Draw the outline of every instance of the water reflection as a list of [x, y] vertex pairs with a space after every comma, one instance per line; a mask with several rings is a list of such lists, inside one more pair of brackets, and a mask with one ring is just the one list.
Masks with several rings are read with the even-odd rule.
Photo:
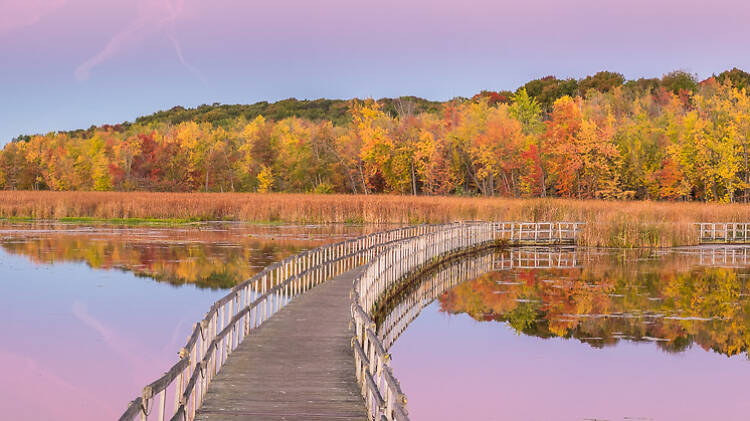
[[[659, 257], [589, 252], [579, 257], [582, 266], [568, 269], [546, 268], [491, 272], [457, 286], [439, 298], [441, 310], [451, 313], [466, 313], [476, 320], [506, 322], [519, 333], [545, 338], [553, 336], [573, 338], [596, 347], [615, 345], [621, 340], [652, 341], [665, 351], [680, 352], [695, 342], [705, 349], [730, 356], [747, 351], [750, 340], [750, 287], [748, 283], [749, 267], [736, 268], [701, 266], [701, 256], [706, 258], [706, 249], [696, 256], [689, 253], [670, 253]], [[713, 249], [719, 256], [724, 256], [724, 249]]]
[[[713, 248], [661, 251], [550, 250], [546, 249], [487, 252], [441, 266], [405, 291], [399, 299], [383, 307], [378, 322], [378, 332], [392, 352], [394, 370], [410, 400], [410, 412], [414, 420], [459, 417], [475, 419], [613, 419], [636, 418], [666, 420], [745, 419], [749, 406], [740, 392], [750, 377], [750, 367], [746, 355], [750, 338], [750, 293], [747, 248]], [[539, 402], [550, 402], [551, 407], [535, 404], [523, 391]], [[531, 391], [519, 386], [527, 383], [537, 385]], [[601, 388], [610, 388], [612, 394], [602, 394]], [[488, 398], [486, 388], [495, 392]]]
[[304, 250], [377, 230], [378, 226], [320, 225], [258, 225], [223, 223], [203, 224], [191, 227], [163, 228], [108, 226], [81, 226], [62, 224], [41, 223], [37, 224], [0, 224], [0, 247], [10, 254], [21, 255], [38, 264], [48, 264], [56, 262], [84, 262], [93, 269], [119, 269], [175, 285], [194, 284], [202, 288], [228, 288], [258, 272], [267, 265]]
[[157, 377], [177, 360], [177, 354], [196, 321], [200, 320], [213, 302], [225, 294], [227, 288], [259, 271], [263, 266], [308, 248], [358, 235], [379, 227], [333, 226], [259, 226], [239, 224], [207, 224], [191, 227], [145, 227], [81, 226], [62, 224], [6, 224], [0, 225], [0, 320], [0, 366], [4, 367], [0, 380], [0, 412], [2, 419], [25, 420], [77, 419], [82, 420], [116, 419], [143, 386]]

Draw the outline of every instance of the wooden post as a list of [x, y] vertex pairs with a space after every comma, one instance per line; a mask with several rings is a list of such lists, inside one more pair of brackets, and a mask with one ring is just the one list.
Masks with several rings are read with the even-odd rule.
[[159, 406], [158, 421], [164, 421], [166, 410], [166, 386], [161, 390], [158, 395], [159, 402]]
[[182, 392], [183, 371], [181, 371], [178, 376], [177, 380], [175, 383], [175, 388], [174, 407], [175, 413], [178, 409], [180, 404], [180, 399]]
[[714, 222], [712, 225], [712, 240], [715, 241], [716, 239], [716, 225]]

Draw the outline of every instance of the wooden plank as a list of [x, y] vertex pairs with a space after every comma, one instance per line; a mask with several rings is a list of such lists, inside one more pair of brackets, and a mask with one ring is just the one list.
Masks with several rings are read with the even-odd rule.
[[352, 333], [349, 329], [351, 314], [350, 290], [358, 269], [343, 274], [316, 287], [296, 298], [248, 336], [235, 350], [209, 386], [205, 399], [196, 416], [198, 421], [261, 420], [365, 420], [368, 416], [356, 381], [354, 357], [351, 346]]

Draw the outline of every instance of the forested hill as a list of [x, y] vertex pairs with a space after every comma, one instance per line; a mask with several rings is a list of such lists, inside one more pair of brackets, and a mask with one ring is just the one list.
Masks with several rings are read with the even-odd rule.
[[[296, 117], [314, 121], [327, 120], [338, 126], [350, 122], [349, 100], [328, 99], [302, 100], [291, 98], [271, 103], [263, 101], [248, 105], [227, 105], [223, 104], [203, 105], [196, 108], [185, 108], [178, 106], [166, 111], [160, 111], [153, 114], [137, 118], [135, 122], [140, 124], [161, 123], [168, 123], [175, 124], [188, 121], [211, 123], [217, 125], [224, 125], [236, 119], [241, 117], [247, 120], [252, 120], [261, 115], [265, 118], [273, 120], [279, 120], [290, 117]], [[441, 107], [442, 103], [411, 96], [394, 99], [390, 98], [385, 98], [378, 100], [384, 111], [394, 115], [398, 115], [398, 107], [408, 103], [416, 113], [429, 112], [437, 112]]]
[[206, 105], [192, 109], [178, 107], [139, 118], [135, 122], [94, 127], [84, 130], [19, 137], [0, 151], [0, 189], [309, 192], [495, 195], [518, 197], [543, 197], [556, 196], [582, 198], [741, 201], [750, 201], [750, 74], [734, 68], [702, 81], [687, 72], [675, 71], [658, 78], [627, 81], [620, 73], [602, 72], [579, 80], [550, 77], [533, 80], [514, 91], [483, 91], [470, 98], [457, 98], [441, 103], [414, 97], [376, 100], [289, 100], [242, 105]]
[[[194, 108], [179, 106], [136, 118], [135, 124], [146, 125], [165, 123], [174, 124], [185, 122], [210, 123], [216, 126], [226, 126], [241, 118], [249, 121], [259, 116], [276, 121], [291, 117], [296, 117], [313, 121], [329, 121], [336, 125], [350, 124], [349, 100], [323, 98], [312, 100], [290, 98], [274, 102], [263, 101], [250, 104], [204, 104]], [[675, 71], [658, 78], [642, 78], [635, 80], [626, 80], [620, 73], [602, 71], [578, 80], [572, 78], [562, 79], [552, 76], [531, 80], [514, 91], [481, 91], [470, 99], [486, 98], [491, 105], [498, 103], [510, 103], [514, 94], [523, 89], [542, 106], [542, 111], [548, 111], [556, 99], [565, 96], [583, 96], [590, 90], [605, 92], [617, 87], [635, 95], [661, 88], [677, 93], [681, 90], [694, 91], [699, 83], [694, 76], [684, 71]], [[404, 96], [397, 98], [383, 98], [376, 100], [383, 111], [392, 116], [426, 113], [439, 113], [446, 102], [433, 101], [413, 96]], [[713, 76], [720, 84], [729, 81], [738, 89], [750, 88], [750, 74], [735, 68]], [[59, 132], [74, 135], [83, 135], [98, 128], [94, 126], [84, 129]], [[27, 140], [32, 136], [26, 134], [18, 136], [17, 140]], [[131, 121], [112, 125], [123, 127], [131, 126]], [[462, 101], [469, 98], [457, 97], [450, 101]]]

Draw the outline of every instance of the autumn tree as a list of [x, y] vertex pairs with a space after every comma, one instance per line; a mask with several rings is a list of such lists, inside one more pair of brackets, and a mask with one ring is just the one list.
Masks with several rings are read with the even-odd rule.
[[581, 108], [582, 102], [580, 98], [576, 100], [566, 96], [555, 101], [544, 136], [546, 145], [552, 152], [550, 162], [550, 171], [555, 182], [555, 186], [560, 195], [567, 197], [587, 198], [616, 196], [617, 190], [615, 176], [615, 168], [619, 159], [619, 153], [612, 140], [613, 131], [611, 126], [600, 127], [594, 121], [584, 118]]
[[611, 90], [624, 84], [625, 80], [624, 76], [620, 73], [605, 71], [600, 71], [592, 76], [588, 76], [580, 81], [579, 81], [578, 86], [579, 92], [581, 96], [585, 96], [589, 90], [593, 90], [601, 92], [608, 92]]
[[575, 96], [578, 91], [578, 81], [572, 78], [564, 79], [558, 79], [554, 76], [548, 76], [528, 82], [519, 89], [525, 89], [529, 95], [537, 100], [545, 111], [551, 110], [553, 103], [559, 98], [566, 96]]
[[682, 92], [693, 92], [697, 87], [697, 81], [695, 76], [685, 71], [677, 70], [666, 74], [661, 78], [660, 83], [661, 86], [675, 94], [678, 94]]
[[379, 104], [371, 99], [363, 102], [353, 100], [351, 107], [353, 136], [361, 142], [360, 157], [363, 164], [361, 174], [365, 193], [371, 191], [398, 190], [399, 182], [398, 175], [393, 165], [394, 145], [393, 133], [391, 129], [393, 125], [392, 119], [381, 110]]
[[730, 70], [722, 72], [715, 78], [719, 83], [724, 84], [729, 81], [733, 87], [739, 90], [750, 90], [750, 74], [736, 67]]

